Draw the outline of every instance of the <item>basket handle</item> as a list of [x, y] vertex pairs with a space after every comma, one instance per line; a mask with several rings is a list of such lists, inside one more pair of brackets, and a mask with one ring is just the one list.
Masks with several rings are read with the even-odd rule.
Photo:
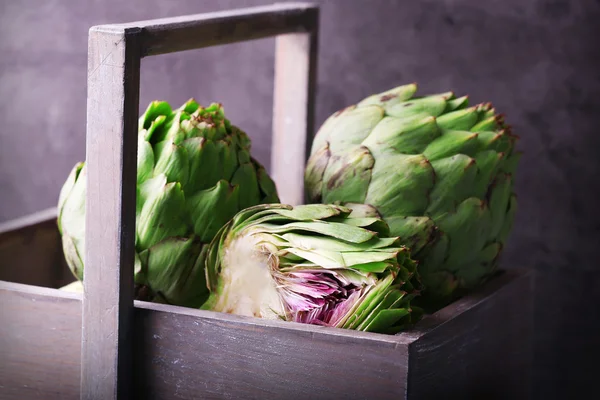
[[132, 389], [134, 310], [134, 271], [136, 172], [140, 74], [140, 61], [143, 57], [276, 36], [274, 105], [272, 147], [272, 176], [279, 189], [281, 201], [291, 204], [300, 204], [303, 200], [303, 169], [312, 139], [314, 113], [319, 7], [309, 3], [287, 3], [219, 12], [92, 27], [89, 32], [86, 155], [87, 170], [85, 272], [82, 318], [81, 376], [81, 399], [127, 399], [133, 397]]

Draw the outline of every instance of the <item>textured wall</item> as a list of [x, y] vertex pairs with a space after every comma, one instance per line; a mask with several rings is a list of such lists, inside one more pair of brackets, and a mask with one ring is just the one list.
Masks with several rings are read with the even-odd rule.
[[[331, 113], [371, 93], [416, 80], [424, 92], [454, 91], [470, 94], [472, 101], [492, 101], [521, 137], [521, 148], [525, 153], [517, 180], [519, 207], [517, 222], [503, 260], [505, 265], [537, 268], [536, 347], [536, 392], [546, 398], [573, 397], [583, 391], [600, 369], [592, 362], [599, 357], [600, 316], [591, 297], [600, 298], [600, 267], [595, 256], [600, 239], [600, 213], [597, 207], [600, 137], [596, 124], [600, 107], [600, 30], [597, 21], [600, 16], [600, 2], [592, 0], [571, 1], [549, 0], [424, 0], [420, 1], [350, 0], [322, 0], [316, 126]], [[55, 205], [60, 186], [74, 163], [84, 158], [87, 31], [90, 25], [160, 17], [271, 3], [267, 1], [132, 0], [128, 1], [0, 0], [0, 221]], [[203, 103], [221, 101], [231, 119], [251, 134], [254, 155], [268, 166], [273, 72], [273, 39], [266, 40], [144, 59], [142, 65], [141, 109], [154, 97], [180, 103], [193, 96]]]

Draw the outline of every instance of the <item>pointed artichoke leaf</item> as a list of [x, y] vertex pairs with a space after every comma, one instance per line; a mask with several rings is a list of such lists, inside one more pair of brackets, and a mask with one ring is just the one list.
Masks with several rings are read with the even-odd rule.
[[376, 218], [381, 218], [381, 216], [378, 212], [376, 208], [371, 205], [367, 204], [347, 202], [345, 202], [342, 204], [346, 207], [351, 209], [350, 216], [349, 214], [350, 219]]
[[172, 236], [183, 236], [188, 232], [188, 227], [185, 218], [185, 198], [183, 192], [179, 183], [172, 182], [167, 184], [159, 191], [154, 192], [145, 202], [140, 213], [137, 226], [136, 225], [139, 242], [137, 247], [141, 248], [148, 248], [165, 239]]
[[479, 254], [475, 262], [464, 266], [457, 270], [456, 275], [458, 277], [461, 287], [466, 288], [473, 288], [482, 284], [495, 272], [497, 264], [497, 260], [502, 247], [500, 243], [496, 242], [485, 247]]
[[84, 166], [84, 162], [78, 162], [71, 170], [66, 180], [61, 188], [59, 195], [58, 204], [58, 216], [57, 221], [59, 232], [62, 233], [61, 222], [61, 218], [62, 210], [67, 199], [71, 193], [75, 184], [78, 179], [80, 172]]
[[390, 230], [394, 235], [399, 237], [399, 242], [408, 247], [415, 253], [416, 253], [426, 245], [431, 239], [436, 227], [432, 219], [428, 217], [391, 216], [385, 219], [388, 224], [389, 224]]
[[386, 117], [375, 127], [370, 135], [361, 143], [368, 148], [373, 149], [379, 146], [390, 147], [403, 154], [421, 154], [427, 145], [439, 136], [441, 132], [437, 125], [434, 117], [418, 115], [420, 116], [407, 119], [401, 118]]
[[325, 269], [347, 268], [349, 265], [344, 264], [344, 260], [339, 252], [331, 251], [320, 249], [317, 251], [310, 251], [292, 247], [286, 250], [303, 259], [314, 263]]
[[507, 157], [501, 165], [500, 169], [501, 171], [512, 175], [516, 173], [517, 167], [520, 160], [522, 156], [522, 152], [514, 152], [516, 153], [512, 153], [508, 158]]
[[456, 98], [451, 98], [453, 99], [447, 101], [446, 106], [445, 112], [448, 112], [466, 108], [469, 104], [468, 96], [462, 96], [464, 97]]
[[393, 276], [389, 274], [375, 284], [361, 300], [357, 308], [353, 311], [353, 315], [345, 322], [344, 327], [350, 329], [356, 329], [368, 316], [373, 309], [382, 301], [393, 281]]
[[346, 252], [351, 251], [364, 251], [376, 249], [388, 248], [394, 244], [396, 240], [395, 238], [383, 238], [375, 237], [368, 241], [360, 243], [351, 243], [329, 237], [323, 236], [308, 235], [295, 233], [284, 233], [281, 237], [291, 246], [304, 249], [316, 249], [323, 248], [332, 251]]
[[280, 201], [275, 183], [269, 175], [263, 166], [255, 160], [251, 159], [252, 163], [256, 171], [259, 186], [261, 193], [262, 198], [261, 203], [266, 204], [273, 203], [277, 203]]
[[389, 269], [395, 268], [395, 264], [390, 261], [372, 261], [364, 263], [356, 264], [352, 264], [351, 268], [354, 270], [363, 272], [364, 273], [382, 273]]
[[410, 312], [408, 308], [396, 308], [394, 309], [387, 309], [381, 310], [374, 314], [372, 318], [368, 319], [368, 323], [362, 330], [359, 326], [359, 330], [370, 332], [381, 333], [385, 333], [388, 328], [395, 325], [404, 318], [410, 316]]
[[345, 207], [333, 204], [308, 204], [306, 205], [302, 205], [296, 206], [291, 209], [275, 209], [271, 212], [284, 216], [290, 220], [301, 221], [306, 221], [326, 219], [335, 216], [350, 214], [350, 209]]
[[357, 103], [357, 107], [361, 108], [366, 106], [375, 105], [388, 107], [408, 100], [413, 97], [417, 90], [417, 86], [414, 82], [410, 84], [402, 85], [377, 94], [370, 95]]
[[230, 184], [239, 186], [239, 209], [243, 209], [258, 204], [261, 200], [256, 172], [253, 166], [249, 161], [240, 165], [238, 169], [235, 173]]
[[473, 126], [472, 126], [470, 130], [474, 132], [487, 131], [494, 131], [500, 128], [499, 124], [497, 123], [497, 119], [495, 116], [491, 116], [480, 121]]
[[357, 203], [363, 203], [371, 178], [372, 171], [375, 161], [368, 148], [359, 146], [349, 150], [341, 156], [335, 156], [331, 157], [323, 176], [324, 187], [322, 189], [322, 201], [325, 203], [331, 203], [337, 200], [343, 199], [345, 201]]
[[505, 243], [512, 229], [515, 217], [517, 211], [518, 205], [516, 196], [513, 194], [510, 199], [506, 216], [505, 216], [503, 224], [501, 229], [498, 235], [498, 239], [501, 243]]
[[[196, 263], [202, 249], [202, 242], [194, 238], [170, 237], [149, 248], [147, 259], [147, 282], [153, 292], [159, 293], [171, 304], [177, 304], [183, 306], [199, 306], [197, 299], [206, 294], [202, 266]], [[190, 285], [191, 281], [196, 284]]]
[[187, 151], [184, 147], [175, 144], [171, 142], [166, 142], [156, 162], [154, 175], [164, 174], [167, 178], [167, 182], [179, 182], [185, 190], [189, 176], [189, 163]]
[[492, 218], [491, 229], [488, 238], [493, 239], [497, 238], [501, 230], [508, 211], [509, 203], [512, 190], [512, 179], [510, 175], [502, 173], [497, 175], [490, 189], [489, 200], [489, 206]]
[[369, 251], [342, 252], [341, 255], [344, 261], [344, 265], [352, 266], [372, 263], [375, 262], [391, 262], [395, 261], [399, 249], [395, 248], [391, 248], [387, 249], [381, 249]]
[[63, 206], [60, 212], [60, 226], [63, 238], [63, 248], [66, 260], [71, 270], [78, 279], [83, 279], [83, 269], [85, 261], [85, 232], [86, 220], [85, 222], [86, 208], [87, 166], [83, 164], [78, 174], [75, 182], [64, 202]]
[[155, 163], [154, 154], [151, 144], [147, 141], [140, 135], [138, 138], [137, 163], [137, 185], [141, 184], [154, 175], [154, 164]]
[[430, 162], [436, 174], [436, 183], [433, 189], [430, 193], [430, 202], [425, 213], [435, 220], [435, 219], [447, 212], [455, 210], [458, 204], [471, 195], [478, 171], [476, 161], [470, 157], [462, 154], [458, 154], [451, 157], [440, 159]]
[[460, 131], [468, 131], [478, 122], [479, 116], [479, 112], [476, 106], [450, 112], [440, 116], [437, 119], [437, 123], [440, 128], [445, 130]]
[[352, 106], [339, 111], [334, 114], [325, 121], [315, 136], [312, 147], [311, 155], [329, 142], [330, 150], [333, 154], [344, 152], [361, 144], [366, 137], [370, 134], [375, 127], [384, 117], [384, 109], [378, 106], [373, 105], [359, 108]]
[[392, 106], [386, 106], [386, 114], [397, 118], [409, 118], [415, 115], [424, 115], [432, 117], [436, 117], [442, 114], [446, 108], [448, 95], [441, 94], [443, 95], [432, 96], [428, 96], [420, 98], [411, 99], [407, 101], [391, 105]]
[[[219, 284], [219, 274], [221, 273], [222, 265], [221, 267], [222, 253], [225, 247], [224, 244], [227, 239], [228, 234], [232, 225], [232, 221], [231, 220], [220, 229], [208, 248], [204, 263], [204, 267], [206, 284], [210, 292], [216, 292]], [[211, 309], [212, 304], [211, 301], [216, 299], [212, 296], [203, 304], [202, 309]]]
[[[391, 308], [395, 306], [401, 306], [401, 300], [405, 297], [406, 292], [398, 290], [395, 287], [391, 286], [387, 289], [383, 298], [375, 308], [370, 313], [356, 329], [362, 331], [379, 331], [392, 326], [402, 318], [411, 312], [405, 307], [399, 308]], [[394, 311], [386, 315], [385, 311]], [[374, 320], [378, 320], [377, 324], [373, 325]]]
[[365, 201], [366, 204], [376, 204], [381, 215], [385, 218], [396, 215], [407, 215], [411, 216], [420, 215], [425, 211], [428, 201], [428, 194], [434, 185], [435, 175], [430, 163], [421, 155], [404, 155], [383, 150], [373, 154], [376, 161]]
[[264, 217], [271, 217], [278, 218], [282, 220], [289, 220], [289, 218], [273, 213], [273, 210], [278, 209], [292, 209], [292, 206], [284, 204], [260, 204], [243, 209], [236, 214], [232, 221], [232, 231], [238, 231], [252, 224], [255, 224]]
[[504, 154], [491, 150], [482, 151], [477, 154], [475, 158], [478, 171], [473, 187], [473, 197], [484, 198], [491, 183], [498, 170], [499, 166], [503, 163], [504, 158]]
[[487, 240], [491, 228], [492, 222], [490, 210], [486, 204], [481, 200], [476, 198], [469, 198], [461, 203], [457, 208], [455, 212], [446, 214], [437, 221], [439, 228], [448, 236], [449, 242], [448, 257], [445, 262], [445, 268], [451, 271], [455, 271], [457, 267], [472, 261], [483, 247]]
[[238, 210], [239, 194], [239, 187], [230, 185], [224, 180], [220, 180], [214, 187], [200, 191], [186, 198], [186, 208], [191, 219], [190, 223], [193, 228], [194, 235], [195, 233], [203, 243], [207, 243], [211, 241], [217, 233], [220, 228], [224, 225], [235, 215]]
[[[187, 191], [185, 192], [191, 194], [201, 190], [207, 189], [214, 186], [221, 177], [223, 167], [220, 163], [221, 153], [223, 149], [223, 142], [215, 142], [211, 140], [203, 140], [196, 138], [187, 139], [181, 144], [188, 150], [188, 154], [190, 161], [190, 178]], [[190, 155], [190, 148], [192, 152]]]
[[321, 202], [323, 190], [323, 176], [328, 165], [331, 154], [327, 141], [322, 147], [314, 151], [310, 157], [307, 163], [304, 174], [305, 190], [305, 196], [308, 202]]
[[149, 198], [155, 196], [162, 191], [167, 183], [167, 177], [163, 174], [161, 174], [147, 180], [143, 183], [139, 185], [137, 189], [136, 204], [136, 223], [140, 222], [139, 221], [139, 217], [141, 213], [143, 206]]
[[375, 237], [376, 233], [362, 228], [356, 227], [342, 223], [317, 221], [309, 222], [296, 222], [288, 223], [283, 225], [267, 224], [266, 223], [257, 225], [250, 228], [253, 232], [284, 233], [296, 230], [300, 231], [316, 233], [347, 241], [353, 243], [363, 243]]
[[84, 246], [85, 238], [83, 237], [77, 241], [67, 233], [63, 233], [62, 238], [62, 243], [63, 253], [70, 270], [77, 279], [82, 281], [84, 276], [84, 265], [83, 261], [84, 253]]
[[172, 109], [169, 103], [165, 101], [152, 101], [148, 106], [146, 110], [140, 118], [139, 121], [139, 130], [145, 129], [149, 129], [152, 123], [158, 118], [162, 116], [166, 116], [172, 114]]
[[421, 275], [425, 277], [435, 272], [441, 268], [448, 256], [449, 244], [448, 236], [444, 233], [437, 230], [434, 235], [426, 246], [425, 246], [419, 251], [414, 252], [416, 259], [420, 260], [418, 269]]
[[182, 111], [188, 114], [191, 114], [197, 111], [200, 107], [199, 103], [193, 98], [190, 98], [176, 110], [181, 111]]
[[479, 147], [479, 143], [477, 140], [478, 134], [466, 131], [447, 131], [428, 145], [422, 154], [431, 162], [444, 158], [450, 157], [459, 154], [474, 156]]

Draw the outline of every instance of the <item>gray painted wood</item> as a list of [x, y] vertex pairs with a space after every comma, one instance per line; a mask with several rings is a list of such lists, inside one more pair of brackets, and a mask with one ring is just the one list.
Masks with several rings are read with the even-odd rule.
[[450, 305], [424, 320], [408, 334], [416, 338], [409, 349], [410, 371], [408, 383], [408, 396], [412, 399], [426, 399], [439, 398], [441, 392], [444, 399], [531, 399], [531, 373], [533, 353], [533, 278], [531, 273], [526, 273], [511, 271], [493, 280], [481, 290], [467, 298]]
[[0, 224], [0, 280], [55, 288], [63, 286], [75, 280], [64, 259], [61, 241], [57, 229], [55, 207], [28, 216]]
[[86, 214], [84, 292], [81, 347], [82, 367], [81, 371], [82, 399], [94, 399], [131, 398], [132, 345], [133, 327], [135, 213], [137, 136], [140, 60], [137, 38], [138, 29], [111, 30], [102, 28], [92, 28], [89, 33], [87, 126], [86, 149]]
[[281, 202], [296, 205], [304, 203], [304, 167], [313, 137], [314, 111], [317, 53], [317, 31], [310, 33], [281, 35], [277, 37], [275, 59], [275, 81], [272, 148], [271, 157], [271, 174], [277, 186]]
[[[332, 399], [345, 398], [417, 399], [440, 398], [528, 398], [528, 386], [531, 339], [531, 277], [529, 273], [507, 272], [472, 294], [425, 318], [412, 329], [395, 336], [366, 333], [276, 321], [269, 321], [144, 302], [134, 302], [134, 329], [138, 334], [133, 348], [134, 388], [136, 397], [149, 399], [238, 398], [300, 398]], [[80, 365], [81, 295], [44, 288], [0, 281], [0, 360], [0, 398], [19, 399], [77, 398], [80, 393], [78, 375]], [[9, 233], [13, 236], [25, 236], [49, 221], [41, 221], [35, 225], [0, 234], [0, 242]]]
[[[294, 126], [287, 131], [275, 130], [273, 141], [292, 137], [300, 143], [299, 149], [307, 148], [309, 138], [307, 121], [312, 127], [314, 100], [314, 81], [316, 61], [316, 37], [318, 9], [310, 4], [298, 3], [228, 11], [223, 13], [203, 14], [115, 25], [91, 27], [89, 38], [87, 147], [86, 242], [82, 337], [82, 399], [131, 398], [131, 388], [133, 321], [133, 270], [135, 227], [135, 194], [140, 61], [143, 56], [153, 55], [254, 39], [298, 31], [279, 42], [278, 59], [287, 61], [279, 64], [277, 84], [283, 84], [286, 79], [294, 79], [296, 83], [276, 90], [277, 95], [275, 109], [280, 111], [275, 121], [292, 119]], [[295, 205], [302, 201], [302, 177], [305, 155], [300, 151], [293, 164], [275, 168], [273, 172], [286, 184], [295, 183], [300, 189], [290, 194]]]

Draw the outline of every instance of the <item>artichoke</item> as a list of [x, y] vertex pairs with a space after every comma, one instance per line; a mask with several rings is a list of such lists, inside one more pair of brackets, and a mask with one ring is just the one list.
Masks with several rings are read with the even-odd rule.
[[[205, 109], [191, 99], [175, 110], [165, 101], [152, 101], [139, 120], [137, 166], [137, 207], [136, 211], [135, 268], [136, 298], [188, 307], [200, 307], [208, 295], [204, 274], [204, 262], [207, 246], [221, 227], [240, 210], [254, 205], [279, 201], [275, 185], [262, 166], [250, 156], [250, 141], [247, 135], [227, 119], [220, 104], [213, 104]], [[66, 260], [73, 274], [81, 281], [84, 277], [86, 165], [82, 162], [75, 165], [60, 192], [58, 204], [58, 224]]]
[[418, 262], [424, 288], [422, 299], [432, 304], [446, 303], [486, 281], [496, 271], [499, 255], [511, 229], [517, 205], [512, 185], [520, 153], [515, 151], [516, 137], [489, 103], [470, 106], [467, 97], [456, 97], [452, 92], [416, 97], [417, 84], [409, 84], [367, 97], [358, 103], [337, 112], [327, 119], [316, 134], [305, 171], [306, 203], [363, 203], [373, 206], [390, 227], [391, 234], [400, 237], [400, 243], [410, 248], [413, 256]]
[[322, 204], [293, 206], [278, 204], [254, 206], [240, 212], [221, 229], [210, 245], [206, 261], [206, 277], [211, 295], [202, 308], [219, 312], [382, 333], [394, 333], [417, 321], [420, 311], [411, 309], [410, 302], [419, 292], [420, 287], [415, 262], [411, 260], [408, 249], [398, 244], [397, 238], [389, 236], [389, 229], [383, 220], [373, 217], [373, 208], [357, 205], [353, 210], [343, 206]]

